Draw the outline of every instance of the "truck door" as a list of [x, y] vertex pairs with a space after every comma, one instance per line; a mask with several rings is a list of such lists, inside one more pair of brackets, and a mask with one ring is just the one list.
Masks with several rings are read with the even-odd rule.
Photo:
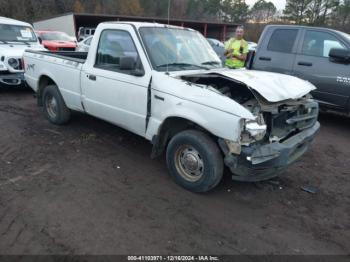
[[[137, 37], [135, 32], [131, 25], [123, 24], [125, 25], [118, 24], [115, 29], [110, 29], [111, 27], [104, 29], [100, 29], [98, 43], [93, 42], [91, 48], [91, 54], [89, 53], [88, 61], [84, 66], [82, 73], [82, 79], [81, 83], [82, 89], [82, 99], [87, 113], [110, 122], [142, 136], [145, 136], [146, 117], [147, 113], [148, 87], [150, 80], [150, 70], [144, 70], [143, 65], [147, 61], [143, 52], [141, 57], [140, 55], [142, 48], [138, 41], [134, 41]], [[129, 70], [122, 70], [120, 62], [122, 57], [128, 57], [134, 59], [140, 72], [144, 71], [144, 75], [140, 74], [137, 76]]]
[[340, 83], [338, 79], [347, 78], [349, 75], [350, 66], [343, 64], [331, 62], [329, 59], [329, 53], [332, 48], [341, 48], [348, 49], [345, 45], [338, 37], [338, 36], [330, 31], [327, 32], [315, 29], [305, 29], [303, 33], [303, 41], [301, 41], [294, 65], [294, 72], [296, 76], [309, 81], [314, 84], [317, 88], [313, 93], [314, 98], [329, 106], [341, 109], [345, 108], [350, 95], [350, 86], [346, 85], [346, 83]]
[[284, 29], [276, 28], [271, 27], [262, 37], [262, 42], [258, 46], [255, 57], [253, 65], [253, 69], [288, 74], [292, 74], [292, 73], [297, 45], [297, 40], [300, 29], [296, 29], [282, 28]]

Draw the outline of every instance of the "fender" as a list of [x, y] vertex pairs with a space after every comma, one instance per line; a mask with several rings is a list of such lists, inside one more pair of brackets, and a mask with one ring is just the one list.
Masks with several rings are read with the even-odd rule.
[[40, 88], [40, 83], [44, 76], [45, 77], [46, 77], [50, 79], [58, 86], [57, 82], [54, 75], [49, 72], [50, 71], [42, 70], [44, 71], [40, 72], [40, 76], [38, 77], [36, 85], [36, 90], [37, 88], [38, 92], [41, 87]]
[[187, 120], [203, 128], [213, 135], [223, 139], [238, 142], [242, 131], [243, 119], [250, 119], [254, 120], [255, 118], [247, 109], [233, 100], [217, 92], [195, 85], [189, 85], [186, 81], [158, 72], [153, 72], [151, 88], [152, 88], [151, 99], [151, 117], [149, 118], [148, 127], [146, 131], [146, 138], [152, 140], [154, 135], [158, 135], [162, 125], [168, 118], [179, 118]]
[[[42, 99], [41, 101], [43, 89], [48, 85], [51, 84], [55, 84], [57, 87], [56, 81], [54, 80], [52, 75], [48, 72], [41, 74], [38, 79], [34, 80], [35, 82], [35, 89], [37, 101], [38, 106], [43, 106], [42, 103]], [[26, 77], [28, 80], [28, 75]], [[47, 79], [47, 81], [45, 80], [43, 79]]]
[[[168, 118], [179, 118], [187, 120], [203, 128], [213, 135], [224, 139], [239, 142], [242, 129], [242, 118], [238, 116], [220, 111], [216, 109], [199, 104], [183, 100], [179, 98], [170, 95], [153, 92], [152, 97], [152, 116], [151, 116], [146, 134], [146, 138], [152, 140], [153, 136], [159, 134], [162, 125]], [[155, 96], [161, 97], [165, 100], [156, 99]]]

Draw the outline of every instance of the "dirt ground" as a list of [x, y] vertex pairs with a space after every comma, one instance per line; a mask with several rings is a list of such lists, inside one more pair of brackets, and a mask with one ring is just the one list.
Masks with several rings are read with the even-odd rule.
[[[0, 91], [0, 254], [174, 254], [348, 254], [350, 247], [350, 119], [332, 115], [321, 115], [322, 130], [310, 151], [280, 178], [272, 182], [253, 184], [232, 182], [228, 173], [218, 188], [207, 194], [193, 194], [177, 186], [168, 176], [164, 158], [150, 160], [151, 145], [148, 141], [102, 121], [84, 115], [76, 114], [68, 126], [56, 127], [47, 122], [37, 107], [32, 93], [28, 91]], [[316, 186], [319, 191], [314, 195], [300, 189], [307, 185]]]

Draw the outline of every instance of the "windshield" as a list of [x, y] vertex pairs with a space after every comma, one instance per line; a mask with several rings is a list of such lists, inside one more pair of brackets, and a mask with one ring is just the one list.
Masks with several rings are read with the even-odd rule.
[[0, 24], [0, 41], [5, 42], [34, 42], [38, 41], [31, 27], [25, 26], [21, 26], [4, 24]]
[[203, 69], [218, 68], [222, 67], [221, 61], [205, 38], [197, 31], [183, 29], [160, 27], [144, 27], [140, 29], [141, 37], [149, 55], [153, 68], [158, 71], [173, 71], [188, 70]]
[[72, 38], [68, 35], [66, 33], [60, 32], [44, 32], [46, 33], [41, 33], [40, 36], [44, 41], [72, 41]]

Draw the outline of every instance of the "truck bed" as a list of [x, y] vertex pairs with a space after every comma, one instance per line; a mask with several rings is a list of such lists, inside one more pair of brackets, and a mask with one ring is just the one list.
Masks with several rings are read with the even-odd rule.
[[24, 54], [24, 61], [26, 65], [25, 75], [27, 83], [36, 91], [38, 90], [40, 85], [39, 83], [43, 75], [49, 77], [54, 84], [58, 87], [68, 107], [78, 111], [83, 111], [81, 100], [81, 91], [80, 87], [81, 77], [81, 70], [87, 58], [87, 53], [77, 52], [59, 52], [39, 51], [27, 50]]
[[41, 51], [27, 50], [26, 52], [30, 53], [41, 54], [45, 55], [59, 58], [72, 61], [79, 63], [85, 63], [85, 62], [87, 58], [88, 52], [83, 52], [65, 51], [56, 52], [46, 51]]

